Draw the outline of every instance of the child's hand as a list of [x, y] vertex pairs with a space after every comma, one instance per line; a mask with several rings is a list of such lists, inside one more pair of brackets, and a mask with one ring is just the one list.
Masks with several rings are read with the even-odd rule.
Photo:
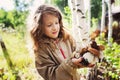
[[79, 51], [80, 55], [83, 55], [87, 52], [89, 52], [93, 54], [94, 55], [99, 57], [100, 53], [100, 51], [102, 51], [106, 48], [102, 45], [98, 45], [95, 41], [91, 41], [93, 42], [90, 44], [91, 45], [85, 48], [83, 48]]
[[94, 48], [93, 49], [90, 45], [90, 47], [84, 48], [82, 48], [80, 52], [78, 52], [82, 57], [85, 53], [89, 52], [96, 56], [99, 56], [100, 54], [100, 50], [98, 50]]
[[93, 67], [94, 65], [95, 64], [90, 64], [87, 66], [86, 66], [82, 64], [81, 63], [83, 59], [82, 57], [78, 58], [72, 58], [73, 65], [74, 63], [76, 65], [80, 68], [89, 67]]
[[99, 56], [100, 55], [100, 51], [94, 48], [90, 47], [89, 46], [87, 50], [91, 53], [96, 56]]
[[103, 45], [99, 45], [94, 41], [92, 41], [92, 42], [88, 48], [87, 50], [94, 55], [99, 57], [100, 53], [100, 51], [103, 51], [105, 49]]

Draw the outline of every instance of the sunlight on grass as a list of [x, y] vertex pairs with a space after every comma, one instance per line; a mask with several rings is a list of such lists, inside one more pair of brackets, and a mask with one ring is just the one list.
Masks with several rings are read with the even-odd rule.
[[[15, 70], [17, 70], [18, 74], [21, 78], [21, 80], [36, 80], [38, 77], [38, 75], [35, 69], [35, 67], [33, 62], [34, 56], [32, 59], [31, 57], [31, 53], [30, 55], [26, 46], [26, 42], [24, 38], [24, 37], [21, 36], [20, 33], [14, 32], [13, 33], [5, 32], [0, 31], [0, 35], [2, 36], [2, 40], [3, 40], [5, 44], [11, 60], [14, 66], [15, 66]], [[1, 65], [0, 65], [0, 69], [3, 69], [4, 71], [3, 73], [4, 75], [2, 79], [5, 80], [3, 79], [4, 77], [5, 76], [9, 77], [11, 78], [15, 76], [13, 75], [11, 75], [11, 77], [9, 72], [5, 72], [8, 71], [8, 68], [6, 60], [4, 56], [1, 47], [0, 49], [0, 64], [3, 64]]]

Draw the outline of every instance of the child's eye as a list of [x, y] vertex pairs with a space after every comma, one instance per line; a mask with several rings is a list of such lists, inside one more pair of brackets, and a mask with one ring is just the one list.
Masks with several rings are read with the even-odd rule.
[[57, 21], [55, 24], [59, 24]]
[[47, 26], [49, 27], [53, 24], [49, 24]]

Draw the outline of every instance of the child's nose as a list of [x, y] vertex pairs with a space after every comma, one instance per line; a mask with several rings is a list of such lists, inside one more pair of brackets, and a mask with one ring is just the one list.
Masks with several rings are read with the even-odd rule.
[[53, 26], [53, 30], [56, 30], [57, 29], [57, 25], [54, 24]]

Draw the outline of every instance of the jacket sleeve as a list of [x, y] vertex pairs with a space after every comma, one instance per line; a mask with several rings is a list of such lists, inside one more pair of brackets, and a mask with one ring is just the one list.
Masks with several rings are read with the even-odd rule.
[[72, 78], [77, 76], [73, 76], [71, 76], [76, 74], [76, 70], [77, 66], [75, 66], [72, 62], [70, 58], [66, 59], [65, 61], [60, 64], [56, 64], [47, 53], [43, 51], [39, 51], [39, 53], [36, 53], [40, 55], [37, 55], [35, 59], [35, 63], [38, 73], [46, 80], [70, 80], [74, 79]]

